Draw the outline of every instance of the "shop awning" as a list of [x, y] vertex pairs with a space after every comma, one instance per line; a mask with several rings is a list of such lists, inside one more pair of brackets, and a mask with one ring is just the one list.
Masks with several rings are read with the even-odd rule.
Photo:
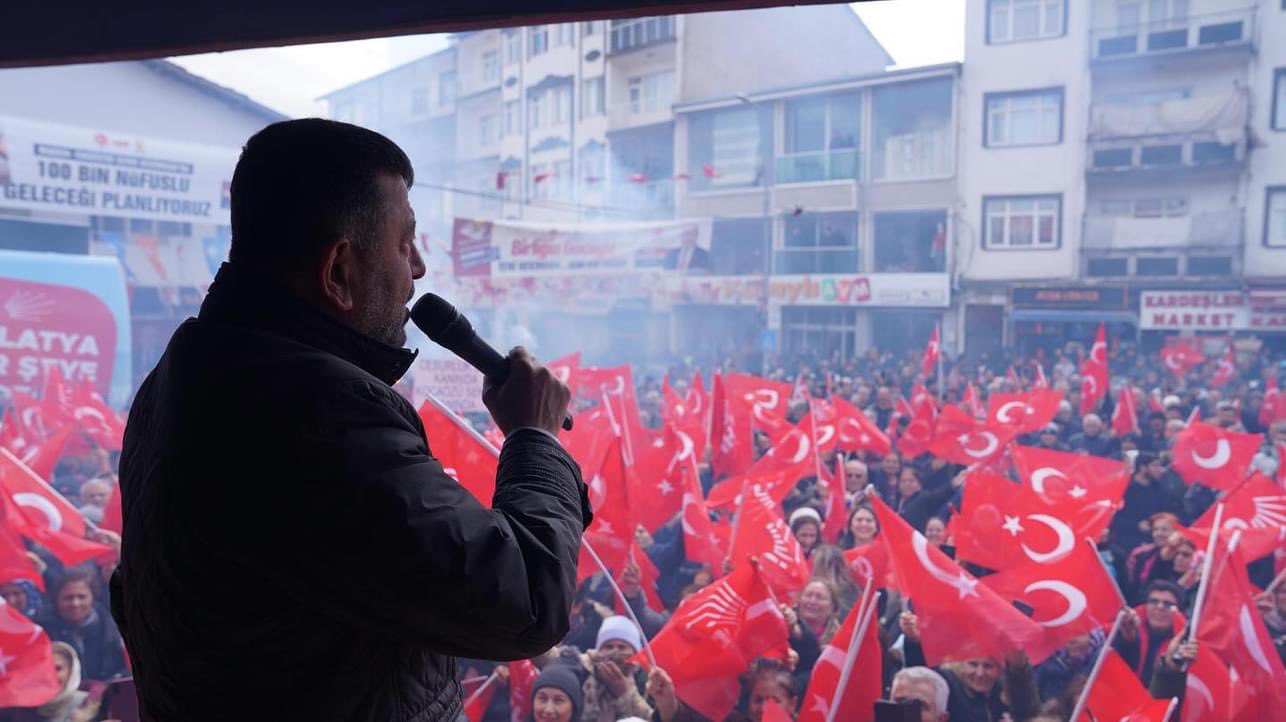
[[1137, 326], [1139, 322], [1137, 314], [1129, 311], [1107, 310], [1015, 309], [1012, 313], [1012, 319], [1016, 322], [1069, 322], [1086, 323], [1103, 321], [1109, 323], [1119, 323]]

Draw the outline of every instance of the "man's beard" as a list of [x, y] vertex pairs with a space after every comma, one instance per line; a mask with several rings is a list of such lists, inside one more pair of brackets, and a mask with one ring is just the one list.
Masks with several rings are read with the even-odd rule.
[[409, 316], [404, 301], [388, 296], [388, 290], [396, 285], [391, 278], [386, 278], [381, 274], [376, 274], [369, 280], [367, 288], [370, 295], [362, 300], [365, 310], [361, 317], [360, 330], [365, 334], [379, 341], [392, 346], [404, 346], [406, 342], [405, 326]]

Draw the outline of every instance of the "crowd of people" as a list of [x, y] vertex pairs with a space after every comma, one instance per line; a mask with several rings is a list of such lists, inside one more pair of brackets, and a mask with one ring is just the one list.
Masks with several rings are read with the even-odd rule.
[[[961, 403], [971, 385], [986, 395], [1029, 389], [1039, 378], [1066, 395], [1052, 421], [1017, 443], [1120, 460], [1132, 470], [1126, 494], [1097, 550], [1130, 607], [1111, 645], [1158, 698], [1183, 695], [1186, 664], [1197, 657], [1197, 644], [1184, 631], [1201, 578], [1200, 551], [1182, 531], [1216, 503], [1217, 490], [1185, 482], [1171, 466], [1174, 437], [1196, 416], [1225, 429], [1265, 434], [1253, 468], [1276, 480], [1286, 437], [1286, 421], [1262, 422], [1260, 410], [1286, 360], [1264, 349], [1239, 354], [1237, 374], [1224, 384], [1214, 385], [1215, 360], [1194, 366], [1181, 376], [1166, 373], [1157, 355], [1122, 343], [1109, 357], [1114, 383], [1129, 382], [1138, 393], [1139, 431], [1119, 434], [1109, 424], [1114, 393], [1092, 413], [1081, 414], [1077, 348], [1020, 359], [946, 363], [937, 405]], [[730, 562], [717, 569], [686, 556], [682, 520], [677, 516], [656, 529], [637, 528], [634, 540], [658, 572], [651, 590], [638, 561], [628, 561], [619, 576], [619, 594], [606, 574], [590, 574], [578, 591], [567, 638], [521, 673], [512, 664], [460, 659], [457, 671], [471, 702], [480, 685], [500, 690], [475, 717], [491, 721], [530, 719], [546, 722], [610, 722], [634, 719], [691, 722], [705, 718], [680, 697], [667, 670], [647, 665], [644, 647], [663, 630], [682, 602], [728, 573]], [[961, 466], [928, 453], [909, 458], [895, 451], [881, 455], [868, 451], [825, 457], [818, 463], [844, 472], [830, 480], [805, 475], [781, 503], [790, 530], [808, 560], [812, 575], [794, 598], [780, 600], [789, 636], [789, 655], [752, 660], [741, 676], [741, 694], [729, 719], [761, 722], [771, 708], [795, 717], [818, 661], [863, 592], [843, 552], [878, 542], [882, 529], [869, 497], [875, 495], [938, 549], [954, 554], [952, 517], [958, 513], [967, 476]], [[876, 618], [883, 657], [880, 683], [885, 699], [918, 708], [923, 722], [1066, 721], [1107, 639], [1102, 629], [1077, 637], [1037, 665], [1020, 653], [926, 666], [916, 613], [893, 589], [884, 589]], [[0, 710], [0, 720], [102, 720], [104, 684], [128, 675], [127, 656], [109, 611], [110, 557], [66, 567], [39, 545], [28, 544], [28, 556], [44, 581], [43, 590], [27, 579], [0, 579], [0, 597], [49, 633], [61, 690], [48, 703], [34, 708]], [[809, 399], [844, 398], [881, 429], [904, 430], [911, 419], [895, 415], [923, 379], [918, 352], [897, 355], [873, 349], [855, 359], [775, 359], [770, 377], [805, 389], [790, 407], [793, 422], [809, 414]], [[119, 543], [110, 532], [96, 529], [116, 488], [114, 455], [93, 450], [61, 459], [51, 483], [78, 507], [102, 542]], [[1286, 661], [1286, 583], [1258, 596], [1259, 613]], [[635, 389], [642, 424], [659, 429], [666, 419], [661, 377], [641, 374]], [[1251, 563], [1249, 575], [1260, 590], [1270, 588], [1286, 564], [1286, 547]], [[844, 504], [846, 523], [835, 544], [827, 543], [827, 505], [833, 496]], [[677, 364], [668, 370], [669, 387], [682, 396], [693, 371], [716, 371]], [[697, 466], [702, 487], [707, 494], [718, 481], [706, 456]], [[756, 458], [771, 448], [766, 434], [756, 434]], [[971, 572], [984, 576], [988, 570], [965, 564]]]

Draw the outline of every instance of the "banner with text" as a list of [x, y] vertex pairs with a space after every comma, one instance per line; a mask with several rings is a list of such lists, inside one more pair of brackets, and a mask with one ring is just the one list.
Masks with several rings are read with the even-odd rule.
[[457, 413], [476, 412], [486, 412], [485, 406], [482, 402], [483, 379], [482, 374], [460, 359], [451, 357], [434, 359], [420, 357], [414, 364], [411, 371], [414, 393], [414, 403], [417, 408], [431, 395]]
[[229, 184], [238, 155], [238, 149], [182, 143], [96, 129], [53, 124], [0, 116], [0, 207], [153, 220], [224, 225], [229, 223]]
[[525, 278], [619, 274], [708, 272], [712, 270], [710, 254], [711, 224], [710, 219], [606, 224], [548, 224], [514, 221], [479, 221], [457, 218], [453, 225], [452, 250], [455, 274], [459, 277]]

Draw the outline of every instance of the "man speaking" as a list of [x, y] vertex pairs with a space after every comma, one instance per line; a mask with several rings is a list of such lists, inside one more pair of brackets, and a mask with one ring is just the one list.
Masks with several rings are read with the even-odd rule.
[[407, 371], [415, 355], [403, 347], [413, 280], [424, 275], [408, 193], [414, 177], [408, 157], [385, 136], [354, 126], [315, 118], [272, 124], [247, 141], [231, 184], [232, 248], [196, 318], [183, 323], [138, 393], [130, 412], [121, 464], [124, 529], [121, 565], [112, 580], [112, 609], [130, 654], [144, 720], [335, 720], [455, 721], [462, 705], [453, 656], [505, 660], [534, 656], [558, 642], [568, 629], [580, 537], [592, 517], [579, 469], [555, 438], [568, 404], [569, 390], [521, 349], [510, 352], [507, 380], [484, 389], [484, 402], [504, 435], [492, 510], [485, 509], [436, 462], [414, 409], [389, 386]]

